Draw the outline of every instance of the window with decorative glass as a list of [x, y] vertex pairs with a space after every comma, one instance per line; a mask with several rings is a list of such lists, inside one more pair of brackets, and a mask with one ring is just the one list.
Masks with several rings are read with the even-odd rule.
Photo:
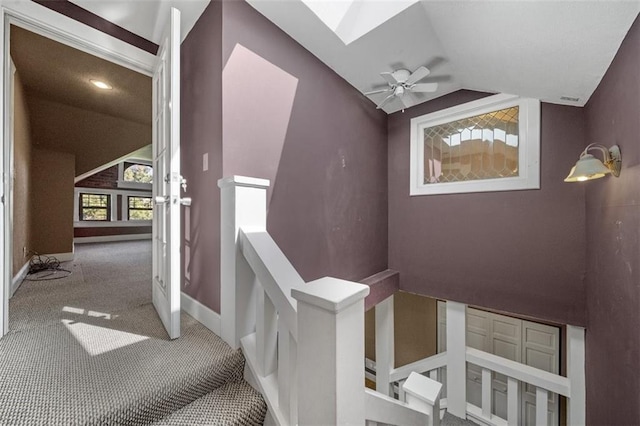
[[538, 100], [500, 94], [411, 119], [411, 164], [410, 195], [422, 195], [527, 189], [539, 189], [540, 104]]
[[107, 194], [99, 194], [79, 193], [80, 200], [79, 205], [80, 206], [79, 213], [79, 217], [81, 221], [110, 221], [111, 217], [110, 213], [111, 209], [110, 202], [111, 197]]
[[128, 199], [128, 220], [152, 220], [153, 216], [153, 205], [151, 197], [129, 196]]

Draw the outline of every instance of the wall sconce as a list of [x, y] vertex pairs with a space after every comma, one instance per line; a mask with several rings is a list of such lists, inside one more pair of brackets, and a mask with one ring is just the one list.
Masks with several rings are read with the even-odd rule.
[[[620, 173], [621, 165], [621, 153], [617, 144], [608, 149], [604, 146], [599, 144], [589, 144], [581, 154], [579, 159], [571, 170], [569, 175], [563, 180], [566, 182], [575, 182], [601, 178], [608, 174], [618, 177]], [[602, 151], [604, 156], [604, 161], [601, 161], [587, 152], [592, 149], [598, 149]]]

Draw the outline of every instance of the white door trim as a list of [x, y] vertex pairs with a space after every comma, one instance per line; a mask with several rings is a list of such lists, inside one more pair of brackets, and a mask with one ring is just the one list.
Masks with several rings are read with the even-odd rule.
[[59, 13], [31, 1], [7, 0], [0, 0], [0, 44], [3, 48], [0, 52], [0, 60], [3, 64], [0, 68], [0, 81], [2, 81], [2, 100], [0, 110], [4, 131], [0, 133], [0, 143], [2, 147], [2, 156], [0, 164], [0, 175], [3, 183], [2, 196], [6, 199], [2, 205], [3, 219], [0, 225], [0, 236], [4, 242], [0, 251], [3, 264], [0, 272], [3, 284], [0, 293], [0, 337], [8, 332], [8, 303], [12, 277], [12, 252], [11, 239], [13, 231], [10, 221], [12, 206], [9, 198], [12, 143], [9, 125], [13, 80], [10, 68], [10, 55], [9, 32], [10, 24], [14, 24], [85, 52], [149, 76], [153, 75], [153, 69], [156, 59], [154, 55]]

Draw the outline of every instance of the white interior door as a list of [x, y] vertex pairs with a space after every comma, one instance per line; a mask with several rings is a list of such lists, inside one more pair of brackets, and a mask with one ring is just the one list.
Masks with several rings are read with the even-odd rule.
[[[559, 356], [560, 334], [560, 328], [522, 320], [523, 340], [522, 355], [523, 363], [555, 374], [559, 374]], [[536, 424], [535, 413], [536, 390], [534, 386], [526, 385], [522, 391], [522, 401], [521, 412], [524, 417], [524, 424], [529, 425]], [[547, 424], [550, 426], [557, 426], [559, 422], [559, 398], [557, 394], [549, 393], [548, 398], [548, 415]]]
[[2, 45], [0, 75], [0, 81], [3, 87], [2, 92], [3, 96], [0, 105], [0, 115], [3, 119], [3, 129], [0, 137], [2, 141], [0, 152], [0, 177], [2, 184], [0, 198], [1, 203], [0, 214], [0, 237], [3, 242], [0, 246], [0, 278], [3, 284], [0, 290], [0, 338], [9, 332], [8, 315], [9, 291], [12, 277], [11, 240], [7, 238], [10, 227], [8, 220], [10, 216], [10, 207], [8, 197], [10, 185], [9, 178], [10, 169], [8, 159], [11, 142], [9, 138], [8, 130], [11, 126], [12, 114], [7, 110], [11, 101], [10, 85], [8, 72], [9, 68], [9, 53], [5, 46], [5, 23], [4, 14], [0, 14], [0, 47]]
[[[466, 338], [467, 346], [488, 352], [515, 361], [557, 374], [559, 373], [559, 328], [492, 313], [467, 307], [467, 323]], [[504, 375], [492, 373], [492, 412], [505, 420], [507, 416], [507, 381]], [[482, 368], [472, 364], [467, 364], [467, 402], [481, 407], [482, 399]], [[535, 425], [535, 408], [536, 392], [535, 387], [528, 385], [522, 389], [520, 400], [520, 419], [518, 423], [526, 426]], [[437, 325], [438, 329], [437, 343], [439, 352], [446, 351], [446, 303], [439, 301]], [[548, 405], [548, 425], [557, 426], [559, 417], [558, 396], [550, 393]], [[441, 376], [446, 384], [446, 369]]]
[[153, 193], [154, 200], [152, 269], [153, 273], [152, 294], [153, 303], [171, 339], [179, 338], [180, 334], [180, 211], [181, 202], [180, 192], [182, 181], [180, 174], [180, 130], [179, 126], [180, 114], [180, 11], [172, 7], [170, 17], [160, 46], [153, 78], [153, 164], [154, 170]]

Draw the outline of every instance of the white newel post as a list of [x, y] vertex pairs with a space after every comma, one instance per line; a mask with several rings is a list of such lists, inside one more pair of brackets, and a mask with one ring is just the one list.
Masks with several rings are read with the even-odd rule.
[[219, 180], [218, 185], [221, 189], [221, 329], [222, 338], [234, 349], [239, 347], [241, 338], [253, 332], [255, 325], [255, 311], [257, 292], [254, 273], [240, 252], [237, 242], [239, 229], [257, 231], [266, 230], [266, 207], [268, 180], [238, 176], [231, 176]]
[[364, 299], [369, 292], [369, 286], [332, 278], [321, 278], [306, 285], [301, 288], [292, 290], [292, 295], [297, 301], [298, 323], [298, 425], [365, 425], [364, 358]]
[[427, 426], [440, 426], [440, 395], [443, 384], [415, 372], [412, 372], [406, 381], [401, 386], [405, 396], [404, 400], [410, 406], [428, 414], [429, 416], [429, 422]]
[[458, 302], [446, 301], [446, 316], [447, 378], [447, 411], [456, 416], [461, 418], [466, 419], [466, 305]]
[[586, 393], [585, 370], [585, 329], [581, 327], [567, 325], [567, 376], [570, 381], [570, 398], [567, 399], [568, 409], [567, 425], [586, 425]]
[[391, 296], [375, 306], [375, 328], [376, 332], [375, 339], [376, 369], [376, 391], [393, 397], [390, 381], [390, 372], [395, 367], [394, 354], [394, 298], [392, 294]]

